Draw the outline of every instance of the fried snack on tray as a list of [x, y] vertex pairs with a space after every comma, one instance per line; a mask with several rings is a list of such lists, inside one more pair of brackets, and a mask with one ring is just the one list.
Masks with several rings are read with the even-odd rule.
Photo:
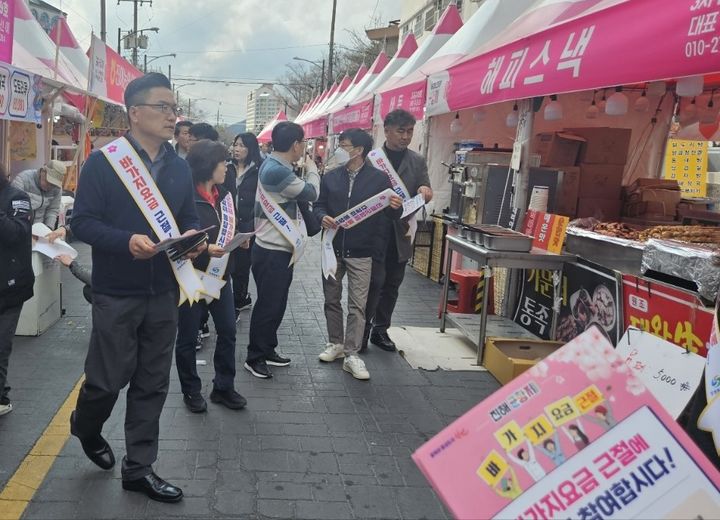
[[656, 226], [640, 231], [635, 230], [623, 223], [613, 222], [611, 223], [599, 223], [593, 227], [593, 232], [606, 236], [644, 242], [652, 238], [657, 239], [666, 239], [690, 243], [720, 245], [720, 227], [712, 226]]
[[625, 224], [616, 222], [606, 223], [600, 222], [593, 229], [594, 232], [607, 236], [632, 240], [638, 240], [638, 232]]

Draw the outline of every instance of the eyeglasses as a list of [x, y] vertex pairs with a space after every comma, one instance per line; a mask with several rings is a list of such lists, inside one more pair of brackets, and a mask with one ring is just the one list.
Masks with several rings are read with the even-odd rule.
[[139, 103], [133, 106], [137, 107], [144, 106], [152, 108], [162, 113], [167, 115], [172, 114], [177, 116], [182, 114], [182, 108], [177, 105], [173, 105], [162, 103], [150, 104], [152, 103]]

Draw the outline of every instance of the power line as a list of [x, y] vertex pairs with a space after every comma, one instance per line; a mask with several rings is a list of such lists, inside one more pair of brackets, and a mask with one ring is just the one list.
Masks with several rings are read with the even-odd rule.
[[[280, 50], [285, 50], [316, 47], [323, 47], [328, 44], [322, 43], [317, 44], [299, 45], [292, 46], [280, 47], [255, 48], [241, 49], [210, 50], [194, 51], [181, 51], [177, 50], [171, 51], [179, 54], [195, 54], [218, 53], [237, 53], [258, 52]], [[166, 52], [161, 49], [156, 52]]]

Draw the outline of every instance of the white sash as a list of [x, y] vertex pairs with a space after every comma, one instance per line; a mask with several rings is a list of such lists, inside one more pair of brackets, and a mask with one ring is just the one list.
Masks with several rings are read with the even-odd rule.
[[[214, 299], [219, 299], [221, 290], [227, 282], [223, 278], [226, 271], [229, 260], [229, 253], [219, 257], [211, 257], [205, 272], [196, 270], [204, 286], [205, 299], [208, 303]], [[235, 214], [232, 196], [229, 192], [220, 203], [220, 227], [216, 243], [220, 247], [225, 248], [235, 234]]]
[[[159, 239], [173, 238], [181, 235], [172, 213], [144, 163], [130, 143], [125, 137], [121, 137], [105, 146], [101, 150]], [[168, 259], [180, 288], [180, 304], [187, 300], [192, 304], [200, 298], [200, 294], [204, 291], [203, 285], [190, 260], [183, 259], [174, 261]]]
[[401, 219], [410, 216], [408, 221], [409, 229], [407, 234], [413, 244], [417, 228], [417, 215], [415, 212], [425, 205], [425, 201], [423, 196], [419, 194], [412, 198], [405, 185], [397, 172], [381, 147], [372, 151], [368, 154], [368, 158], [371, 164], [376, 168], [386, 173], [390, 181], [393, 191], [403, 199], [403, 213]]
[[339, 228], [327, 229], [323, 231], [321, 264], [323, 275], [326, 279], [330, 277], [335, 278], [337, 267], [337, 260], [334, 252], [332, 243], [337, 233], [337, 229], [340, 228], [349, 229], [363, 221], [375, 215], [390, 205], [390, 198], [394, 193], [392, 189], [387, 189], [382, 192], [371, 197], [334, 218]]
[[717, 453], [720, 454], [720, 331], [718, 328], [718, 314], [720, 311], [720, 299], [716, 305], [711, 334], [707, 354], [705, 370], [705, 385], [707, 405], [698, 419], [697, 426], [702, 430], [712, 433], [713, 439]]
[[267, 218], [272, 224], [286, 239], [293, 247], [293, 254], [289, 265], [296, 263], [303, 255], [307, 237], [307, 230], [299, 206], [297, 209], [297, 225], [287, 214], [278, 203], [277, 205], [263, 188], [261, 182], [258, 182], [257, 189], [257, 199], [260, 203], [263, 211]]

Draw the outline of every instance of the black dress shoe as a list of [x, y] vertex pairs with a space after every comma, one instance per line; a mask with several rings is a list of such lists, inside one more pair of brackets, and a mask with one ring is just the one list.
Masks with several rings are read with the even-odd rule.
[[272, 378], [273, 375], [269, 368], [267, 364], [264, 360], [258, 360], [254, 361], [245, 361], [244, 368], [250, 372], [254, 376], [263, 379]]
[[70, 419], [71, 427], [71, 431], [80, 441], [83, 450], [87, 457], [95, 464], [104, 470], [109, 470], [113, 468], [115, 464], [115, 458], [110, 446], [104, 438], [99, 433], [96, 436], [80, 438], [76, 432], [75, 423], [75, 412], [73, 411]]
[[222, 390], [213, 389], [210, 395], [210, 400], [214, 403], [224, 405], [230, 409], [237, 410], [244, 408], [246, 406], [247, 402], [243, 396], [233, 389], [221, 391]]
[[291, 363], [291, 359], [281, 356], [277, 352], [273, 351], [270, 355], [266, 356], [265, 360], [266, 364], [272, 366], [283, 367], [287, 366]]
[[386, 332], [379, 332], [373, 331], [370, 336], [370, 342], [383, 350], [390, 352], [393, 352], [397, 350], [395, 343], [391, 339]]
[[183, 400], [187, 408], [193, 413], [204, 413], [207, 409], [207, 405], [205, 400], [202, 395], [198, 393], [198, 394], [183, 394]]
[[162, 502], [179, 502], [183, 497], [183, 493], [181, 489], [168, 483], [158, 476], [154, 472], [142, 478], [134, 480], [122, 480], [122, 486], [125, 490], [145, 493], [150, 499]]

